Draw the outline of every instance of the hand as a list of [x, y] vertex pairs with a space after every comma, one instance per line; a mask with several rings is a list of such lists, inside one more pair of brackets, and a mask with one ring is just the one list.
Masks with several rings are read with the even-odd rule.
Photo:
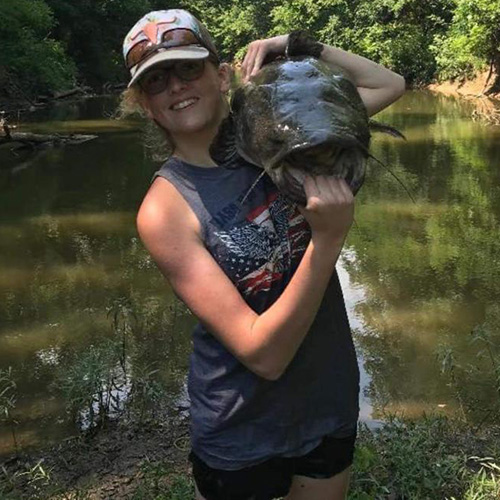
[[354, 211], [354, 197], [350, 188], [344, 180], [330, 176], [319, 176], [315, 177], [305, 176], [304, 187], [307, 198], [307, 204], [305, 208], [299, 207], [301, 212], [311, 227], [312, 239], [320, 240], [328, 244], [337, 243], [342, 244], [353, 221]]
[[253, 41], [249, 45], [241, 68], [243, 80], [246, 84], [250, 77], [255, 75], [262, 66], [265, 59], [268, 55], [284, 55], [288, 39], [288, 35], [282, 35], [266, 39]]

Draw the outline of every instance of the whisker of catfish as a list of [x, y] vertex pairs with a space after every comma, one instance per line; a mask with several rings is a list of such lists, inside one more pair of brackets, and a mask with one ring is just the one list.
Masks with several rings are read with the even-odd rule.
[[416, 204], [416, 201], [410, 191], [397, 175], [383, 162], [371, 154], [369, 152], [368, 156], [372, 159], [375, 160], [378, 164], [385, 168], [390, 174], [403, 188], [410, 198], [413, 203]]
[[266, 174], [265, 170], [263, 170], [252, 184], [244, 196], [240, 203], [242, 206], [247, 199], [250, 194], [262, 177]]

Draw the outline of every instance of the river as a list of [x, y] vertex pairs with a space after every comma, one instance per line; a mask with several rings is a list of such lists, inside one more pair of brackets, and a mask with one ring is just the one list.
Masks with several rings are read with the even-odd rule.
[[[97, 133], [98, 139], [79, 146], [46, 150], [33, 157], [0, 149], [0, 370], [11, 368], [11, 377], [17, 386], [6, 393], [15, 397], [10, 413], [15, 423], [3, 421], [0, 432], [0, 455], [13, 452], [12, 426], [20, 448], [38, 446], [74, 435], [79, 426], [89, 426], [98, 402], [87, 399], [93, 388], [109, 388], [110, 417], [120, 413], [133, 393], [136, 413], [161, 400], [174, 412], [185, 407], [183, 392], [191, 342], [192, 317], [177, 300], [141, 245], [134, 224], [135, 214], [157, 165], [143, 144], [144, 132], [141, 122], [113, 120], [114, 100], [96, 99], [40, 111], [28, 126], [31, 131]], [[356, 200], [355, 222], [338, 266], [361, 368], [361, 420], [375, 427], [391, 412], [415, 417], [425, 412], [452, 414], [475, 421], [485, 421], [499, 411], [500, 397], [496, 381], [500, 374], [500, 249], [499, 228], [500, 206], [500, 128], [471, 120], [471, 103], [420, 91], [409, 91], [401, 100], [376, 118], [403, 131], [406, 141], [375, 133], [371, 152], [386, 166], [370, 161], [366, 181]], [[123, 365], [101, 373], [109, 359]], [[101, 386], [95, 385], [100, 376], [109, 377]]]

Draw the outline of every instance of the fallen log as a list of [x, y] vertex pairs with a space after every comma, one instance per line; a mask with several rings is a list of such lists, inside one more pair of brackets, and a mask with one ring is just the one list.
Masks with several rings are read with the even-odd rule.
[[53, 100], [65, 99], [65, 98], [73, 96], [78, 94], [79, 95], [88, 95], [91, 90], [89, 87], [77, 87], [72, 89], [60, 92], [55, 92], [52, 97]]
[[16, 132], [9, 131], [5, 136], [0, 136], [0, 146], [7, 143], [15, 142], [30, 146], [34, 148], [37, 147], [53, 146], [76, 145], [98, 138], [96, 135], [76, 134], [62, 135], [64, 134], [40, 134]]

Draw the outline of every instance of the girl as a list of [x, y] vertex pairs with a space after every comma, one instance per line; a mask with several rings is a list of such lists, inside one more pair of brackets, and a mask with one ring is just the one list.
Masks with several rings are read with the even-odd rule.
[[[188, 382], [191, 405], [191, 459], [198, 500], [267, 500], [284, 495], [289, 500], [340, 500], [346, 496], [356, 434], [359, 379], [356, 358], [335, 265], [352, 222], [354, 209], [352, 192], [343, 180], [331, 177], [305, 178], [306, 207], [291, 205], [266, 176], [244, 197], [261, 171], [242, 159], [240, 168], [229, 170], [213, 162], [208, 149], [229, 109], [225, 97], [230, 85], [230, 68], [221, 63], [211, 37], [204, 26], [188, 12], [174, 9], [149, 13], [134, 26], [124, 41], [124, 56], [132, 77], [125, 99], [137, 103], [165, 134], [173, 153], [157, 173], [136, 217], [140, 237], [164, 276], [200, 322], [194, 330]], [[370, 116], [390, 104], [405, 91], [402, 77], [366, 59], [325, 45], [320, 58], [343, 68], [356, 85]], [[267, 56], [285, 54], [286, 35], [250, 43], [242, 68], [244, 81], [256, 74]]]

